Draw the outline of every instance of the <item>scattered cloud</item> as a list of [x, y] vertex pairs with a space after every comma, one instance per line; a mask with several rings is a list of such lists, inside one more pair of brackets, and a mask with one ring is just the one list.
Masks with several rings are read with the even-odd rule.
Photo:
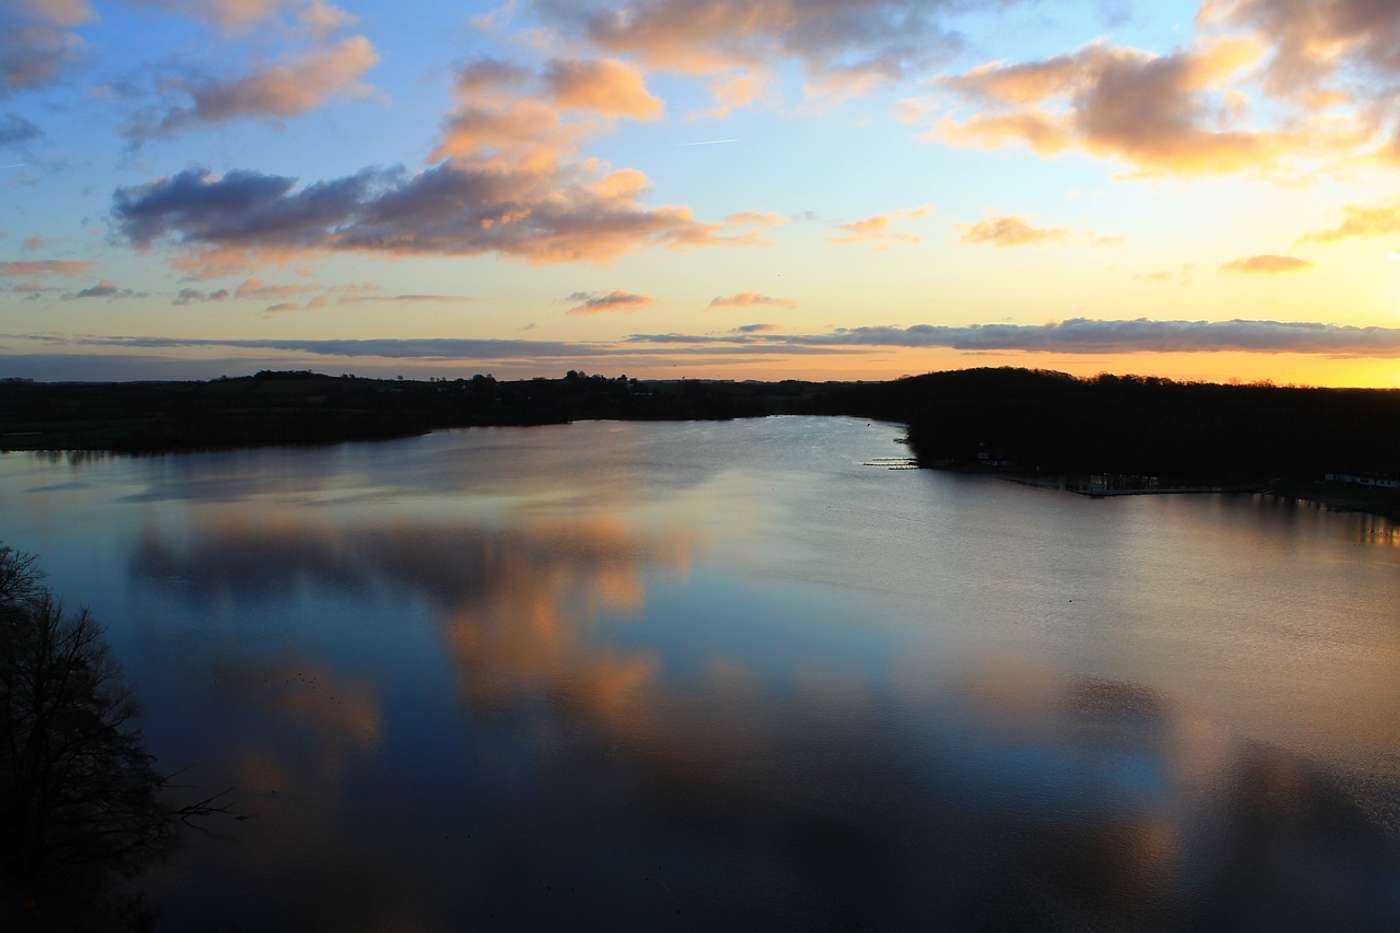
[[761, 333], [775, 330], [775, 325], [766, 323], [752, 323], [754, 324], [741, 325], [733, 329], [733, 333], [744, 335]]
[[64, 276], [74, 276], [86, 272], [92, 264], [89, 260], [63, 260], [47, 259], [38, 260], [0, 261], [0, 277], [57, 275]]
[[297, 16], [298, 23], [313, 36], [320, 40], [358, 22], [358, 17], [323, 0], [310, 0]]
[[[645, 355], [656, 351], [602, 343], [536, 340], [432, 338], [418, 339], [248, 339], [89, 336], [62, 339], [62, 344], [89, 348], [172, 349], [202, 347], [218, 347], [258, 351], [281, 351], [331, 357], [443, 360], [494, 360], [498, 359], [543, 360], [566, 358], [623, 357]], [[792, 351], [764, 348], [733, 348], [725, 353], [757, 350], [770, 354]], [[28, 339], [45, 340], [40, 334]]]
[[892, 107], [891, 114], [897, 122], [907, 125], [916, 125], [923, 124], [931, 115], [939, 110], [943, 105], [937, 97], [930, 95], [921, 95], [902, 98], [896, 101]]
[[96, 284], [64, 296], [65, 300], [98, 299], [107, 299], [112, 300], [133, 297], [140, 297], [140, 293], [135, 292], [130, 289], [120, 287], [109, 280], [103, 279]]
[[807, 335], [775, 334], [765, 325], [747, 325], [728, 335], [634, 334], [621, 344], [499, 339], [247, 339], [89, 336], [56, 338], [42, 335], [8, 337], [94, 349], [149, 350], [203, 347], [285, 352], [324, 357], [441, 360], [546, 360], [598, 358], [663, 358], [667, 355], [730, 356], [857, 353], [871, 347], [944, 348], [973, 352], [1010, 351], [1069, 354], [1237, 352], [1284, 353], [1400, 359], [1400, 328], [1368, 327], [1258, 320], [1208, 321], [1098, 320], [1076, 319], [1044, 325], [1001, 324], [964, 326], [859, 327]]
[[268, 19], [285, 15], [303, 6], [303, 0], [127, 0], [135, 5], [162, 8], [213, 24], [228, 32], [241, 31], [254, 24]]
[[751, 211], [743, 211], [732, 214], [725, 218], [725, 223], [734, 226], [756, 226], [779, 227], [784, 226], [789, 221], [786, 217], [773, 212]]
[[516, 6], [516, 0], [507, 0], [507, 2], [482, 14], [477, 15], [471, 18], [470, 23], [473, 28], [479, 31], [489, 31], [499, 28], [509, 21], [513, 14]]
[[0, 10], [0, 97], [13, 93], [31, 90], [49, 84], [57, 78], [64, 67], [76, 59], [83, 40], [66, 29], [21, 10]]
[[317, 285], [300, 283], [282, 284], [265, 283], [256, 277], [250, 277], [238, 285], [234, 293], [235, 298], [266, 300], [312, 293], [322, 290]]
[[1161, 283], [1174, 281], [1183, 285], [1188, 283], [1195, 268], [1195, 263], [1184, 263], [1173, 269], [1162, 269], [1147, 273], [1138, 274], [1133, 277], [1141, 281]]
[[549, 87], [555, 104], [568, 109], [587, 110], [608, 116], [625, 117], [636, 120], [652, 120], [660, 118], [664, 110], [663, 102], [648, 91], [641, 73], [630, 65], [617, 59], [606, 58], [593, 60], [557, 60], [550, 63], [545, 74], [545, 80]]
[[60, 26], [76, 26], [89, 20], [95, 15], [87, 0], [19, 0], [19, 5], [27, 10], [34, 18]]
[[1312, 124], [1301, 118], [1271, 127], [1240, 127], [1240, 98], [1224, 93], [1263, 57], [1267, 46], [1253, 38], [1228, 37], [1202, 42], [1167, 56], [1098, 41], [1066, 55], [1016, 64], [993, 62], [941, 80], [941, 86], [973, 109], [970, 114], [944, 117], [929, 133], [929, 137], [957, 144], [992, 147], [1021, 142], [1043, 156], [1075, 150], [1129, 164], [1141, 175], [1214, 175], [1249, 171], [1279, 175], [1320, 160], [1353, 155], [1373, 133], [1365, 121], [1334, 120]]
[[539, 172], [556, 171], [562, 163], [575, 156], [583, 140], [611, 128], [618, 119], [653, 120], [663, 115], [664, 103], [647, 90], [641, 71], [618, 59], [552, 59], [538, 73], [512, 62], [487, 57], [468, 62], [456, 74], [457, 106], [445, 122], [441, 140], [430, 158], [446, 158], [484, 168]]
[[139, 249], [164, 241], [188, 251], [181, 266], [196, 275], [223, 274], [257, 260], [286, 260], [305, 253], [349, 251], [402, 255], [473, 255], [497, 252], [539, 263], [578, 261], [602, 262], [643, 247], [679, 248], [749, 243], [752, 238], [720, 236], [718, 225], [699, 222], [684, 207], [645, 207], [637, 201], [636, 179], [620, 190], [605, 183], [619, 173], [592, 180], [580, 170], [561, 174], [467, 168], [447, 161], [416, 174], [368, 169], [357, 174], [297, 188], [296, 179], [235, 169], [219, 178], [202, 169], [192, 169], [139, 186], [116, 190], [112, 215], [119, 235]]
[[885, 246], [898, 242], [917, 243], [922, 239], [916, 234], [893, 229], [891, 224], [902, 219], [916, 219], [925, 217], [929, 211], [927, 205], [915, 208], [876, 215], [837, 225], [838, 233], [832, 236], [833, 241], [845, 243], [872, 242]]
[[1085, 354], [1149, 352], [1209, 352], [1226, 351], [1316, 354], [1367, 357], [1400, 357], [1400, 328], [1346, 326], [1333, 324], [1244, 320], [1219, 321], [1097, 320], [1079, 318], [1043, 325], [992, 324], [960, 326], [926, 325], [841, 328], [825, 334], [797, 335], [762, 333], [715, 336], [673, 334], [633, 335], [627, 340], [637, 343], [721, 343], [777, 345], [788, 347], [865, 347], [948, 348], [966, 351], [1010, 351]]
[[456, 89], [459, 95], [470, 96], [502, 93], [532, 80], [532, 73], [528, 68], [504, 60], [486, 57], [473, 60], [460, 67], [456, 75]]
[[359, 80], [379, 59], [369, 39], [354, 35], [333, 46], [315, 49], [279, 63], [258, 67], [234, 80], [193, 83], [182, 89], [190, 96], [191, 104], [169, 108], [153, 127], [137, 123], [128, 129], [130, 134], [136, 137], [171, 133], [198, 124], [215, 124], [237, 119], [286, 119], [312, 111], [333, 97], [363, 95], [367, 89]]
[[231, 298], [231, 292], [227, 289], [220, 289], [213, 291], [206, 291], [187, 287], [180, 289], [172, 303], [176, 305], [186, 305], [194, 303], [215, 302], [221, 302]]
[[773, 80], [772, 73], [762, 68], [716, 77], [710, 82], [710, 92], [713, 104], [709, 107], [691, 115], [697, 117], [711, 119], [724, 119], [737, 110], [745, 108], [759, 99]]
[[409, 304], [443, 302], [464, 302], [474, 300], [468, 296], [445, 294], [387, 294], [383, 295], [373, 294], [339, 297], [335, 303], [340, 304], [379, 303], [404, 303]]
[[606, 293], [576, 292], [569, 295], [565, 300], [576, 303], [566, 313], [577, 315], [613, 311], [633, 311], [650, 305], [654, 301], [650, 296], [634, 293], [615, 290]]
[[769, 306], [785, 308], [797, 308], [797, 302], [791, 299], [771, 296], [753, 292], [742, 292], [736, 294], [714, 298], [708, 303], [708, 308], [745, 308], [757, 306]]
[[1072, 232], [1066, 228], [1036, 228], [1021, 218], [1013, 216], [994, 216], [972, 225], [960, 226], [960, 242], [967, 244], [987, 244], [1003, 247], [1023, 246], [1046, 241], [1064, 241]]
[[1334, 91], [1334, 82], [1350, 71], [1376, 80], [1369, 83], [1377, 95], [1391, 93], [1387, 85], [1400, 75], [1400, 19], [1392, 2], [1382, 0], [1204, 0], [1199, 17], [1206, 25], [1221, 24], [1253, 29], [1266, 37], [1273, 51], [1265, 69], [1267, 89], [1276, 94], [1304, 98], [1319, 92]]
[[[333, 303], [339, 305], [370, 303], [398, 303], [409, 304], [471, 301], [467, 296], [440, 294], [382, 294], [378, 292], [379, 286], [373, 282], [351, 283], [324, 288], [311, 283], [266, 283], [252, 276], [232, 290], [226, 288], [210, 291], [187, 287], [180, 290], [172, 303], [178, 305], [207, 302], [222, 302], [230, 299], [272, 301], [265, 310], [269, 312], [282, 312], [294, 310], [312, 310], [327, 307]], [[305, 295], [312, 296], [303, 303], [278, 299], [289, 299]]]
[[120, 236], [137, 249], [173, 245], [177, 268], [197, 278], [230, 275], [267, 262], [286, 263], [308, 255], [350, 251], [395, 255], [509, 255], [535, 263], [584, 261], [603, 263], [638, 249], [750, 244], [763, 242], [753, 231], [725, 234], [722, 224], [701, 222], [684, 206], [648, 206], [641, 202], [651, 185], [644, 173], [631, 169], [614, 170], [601, 160], [578, 158], [580, 141], [610, 127], [619, 118], [649, 118], [659, 112], [635, 69], [621, 61], [552, 60], [539, 75], [515, 63], [481, 58], [462, 67], [456, 75], [458, 105], [447, 118], [431, 166], [412, 175], [402, 168], [369, 168], [355, 174], [298, 187], [296, 179], [236, 169], [219, 176], [198, 168], [114, 192], [113, 217]]
[[792, 60], [802, 63], [809, 93], [846, 95], [867, 92], [877, 85], [922, 73], [962, 47], [962, 39], [944, 20], [953, 5], [925, 0], [771, 0], [760, 4], [724, 0], [649, 0], [628, 4], [544, 0], [536, 5], [550, 25], [569, 37], [583, 39], [612, 54], [632, 56], [649, 68], [693, 75], [745, 74]]
[[1301, 239], [1306, 242], [1318, 242], [1329, 243], [1356, 237], [1373, 237], [1400, 234], [1400, 200], [1372, 205], [1348, 205], [1343, 208], [1343, 221], [1335, 228], [1308, 234]]
[[1263, 254], [1234, 260], [1222, 264], [1221, 269], [1228, 272], [1262, 274], [1272, 274], [1304, 270], [1313, 266], [1311, 261], [1295, 257], [1282, 255]]
[[31, 121], [20, 115], [13, 113], [6, 113], [0, 120], [0, 148], [19, 149], [39, 140], [43, 137], [43, 131]]
[[25, 295], [28, 300], [38, 300], [43, 294], [59, 291], [57, 287], [41, 285], [37, 280], [32, 279], [11, 284], [6, 287], [6, 291]]

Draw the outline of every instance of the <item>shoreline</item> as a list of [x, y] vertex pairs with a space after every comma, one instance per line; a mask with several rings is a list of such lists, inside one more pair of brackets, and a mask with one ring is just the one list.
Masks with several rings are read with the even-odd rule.
[[1259, 483], [1223, 484], [1141, 488], [1108, 488], [1098, 489], [1078, 488], [1063, 477], [1052, 479], [1016, 474], [1001, 474], [1001, 478], [1020, 485], [1066, 492], [1091, 498], [1107, 498], [1129, 496], [1229, 493], [1253, 493], [1266, 491], [1265, 485]]
[[1077, 488], [1063, 477], [1050, 478], [988, 470], [973, 470], [962, 471], [994, 477], [1022, 486], [1072, 494], [1094, 499], [1133, 496], [1222, 494], [1239, 495], [1259, 495], [1313, 504], [1332, 512], [1366, 514], [1392, 522], [1400, 522], [1400, 498], [1383, 490], [1337, 483], [1276, 480], [1263, 482], [1145, 488], [1092, 490]]
[[[900, 470], [937, 470], [989, 477], [1026, 487], [1096, 499], [1162, 495], [1261, 495], [1316, 505], [1328, 511], [1369, 515], [1400, 526], [1400, 496], [1382, 490], [1336, 483], [1277, 480], [1239, 483], [1200, 484], [1147, 488], [1085, 488], [1070, 475], [1040, 476], [986, 467], [919, 464], [913, 456], [877, 458], [865, 465]], [[11, 453], [145, 457], [277, 448], [308, 449], [347, 443], [372, 443], [428, 436], [436, 432], [498, 427], [540, 427], [569, 424], [573, 421], [510, 425], [469, 425], [434, 427], [409, 433], [297, 442], [255, 442], [230, 445], [140, 450], [103, 447], [0, 447], [0, 456]], [[701, 420], [747, 420], [743, 417], [710, 419], [606, 418], [576, 419], [580, 421], [647, 422], [659, 423]], [[902, 423], [888, 419], [863, 419], [898, 426]], [[861, 417], [852, 415], [818, 416], [814, 417]], [[897, 440], [908, 445], [907, 436]]]
[[[447, 429], [533, 426], [591, 421], [719, 421], [780, 415], [839, 416], [904, 426], [900, 440], [911, 456], [890, 469], [918, 466], [998, 476], [1021, 484], [1099, 498], [1146, 495], [1264, 494], [1317, 503], [1329, 509], [1370, 513], [1400, 522], [1400, 484], [1400, 455], [1400, 392], [1302, 390], [1171, 383], [1110, 376], [1086, 381], [1054, 373], [1002, 368], [932, 373], [886, 383], [781, 381], [641, 380], [569, 372], [564, 378], [497, 381], [490, 376], [422, 381], [369, 379], [294, 371], [263, 371], [254, 376], [205, 382], [68, 384], [0, 383], [0, 448], [74, 456], [133, 455], [287, 447], [306, 448], [412, 438]], [[1353, 483], [1322, 481], [1340, 471], [1363, 479]], [[1170, 430], [1142, 430], [1145, 420], [1170, 426]], [[1039, 464], [1040, 473], [1016, 465]]]

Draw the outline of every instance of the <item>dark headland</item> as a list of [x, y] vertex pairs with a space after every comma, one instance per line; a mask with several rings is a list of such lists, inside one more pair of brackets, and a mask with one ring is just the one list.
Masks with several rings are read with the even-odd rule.
[[906, 423], [911, 452], [921, 466], [1001, 472], [1024, 481], [1098, 495], [1190, 489], [1252, 490], [1312, 499], [1341, 507], [1400, 517], [1400, 390], [1334, 389], [1173, 382], [1158, 378], [1107, 375], [1084, 379], [1047, 371], [1001, 368], [941, 372], [884, 382], [644, 380], [570, 373], [563, 378], [499, 381], [489, 376], [431, 381], [371, 379], [300, 372], [275, 372], [203, 382], [50, 383], [0, 379], [0, 450], [75, 450], [141, 453], [267, 445], [301, 445], [410, 436], [448, 427], [541, 425], [591, 419], [642, 420], [726, 419], [786, 414], [855, 416]]

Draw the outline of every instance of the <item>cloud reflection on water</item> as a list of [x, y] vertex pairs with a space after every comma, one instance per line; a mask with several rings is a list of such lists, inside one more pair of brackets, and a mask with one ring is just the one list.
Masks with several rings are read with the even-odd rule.
[[[605, 519], [492, 528], [460, 523], [329, 525], [287, 518], [257, 523], [223, 517], [178, 536], [150, 527], [130, 558], [134, 577], [201, 605], [232, 599], [235, 609], [282, 603], [305, 588], [368, 600], [370, 594], [429, 605], [438, 643], [456, 671], [467, 717], [439, 705], [392, 713], [370, 698], [344, 708], [308, 700], [286, 676], [315, 677], [347, 697], [355, 680], [316, 660], [224, 661], [224, 685], [256, 710], [322, 737], [344, 768], [317, 770], [251, 736], [240, 752], [244, 777], [294, 781], [323, 799], [316, 816], [279, 810], [240, 853], [228, 853], [221, 872], [266, 886], [304, 918], [327, 889], [327, 872], [350, 872], [368, 887], [343, 895], [335, 910], [345, 929], [377, 928], [346, 905], [367, 899], [412, 907], [415, 925], [448, 928], [467, 921], [539, 929], [606, 915], [611, 925], [707, 928], [738, 913], [754, 927], [785, 925], [833, 929], [1032, 925], [1048, 928], [1384, 926], [1400, 920], [1395, 840], [1336, 788], [1325, 770], [1277, 750], [1232, 737], [1209, 720], [1151, 690], [1110, 680], [1066, 676], [1019, 658], [969, 658], [880, 685], [813, 645], [791, 644], [777, 666], [735, 654], [680, 666], [665, 663], [645, 614], [649, 575], [686, 573], [694, 541]], [[608, 637], [594, 622], [603, 614], [641, 619], [625, 643]], [[396, 729], [433, 737], [434, 747], [396, 740]], [[275, 841], [294, 826], [294, 857]], [[364, 809], [395, 818], [358, 819]]]

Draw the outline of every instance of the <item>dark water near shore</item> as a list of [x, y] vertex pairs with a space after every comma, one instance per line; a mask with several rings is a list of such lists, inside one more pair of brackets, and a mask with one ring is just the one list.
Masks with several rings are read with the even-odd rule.
[[863, 466], [872, 457], [899, 456], [898, 427], [848, 419], [780, 418], [733, 423], [580, 425], [450, 432], [381, 444], [94, 460], [17, 453], [0, 457], [0, 540], [40, 553], [54, 590], [95, 610], [146, 705], [145, 734], [164, 765], [209, 788], [236, 785], [239, 808], [256, 816], [219, 840], [195, 838], [141, 881], [170, 930], [718, 929], [1185, 929], [1400, 929], [1400, 531], [1378, 519], [1244, 495], [1089, 498], [981, 478]]

